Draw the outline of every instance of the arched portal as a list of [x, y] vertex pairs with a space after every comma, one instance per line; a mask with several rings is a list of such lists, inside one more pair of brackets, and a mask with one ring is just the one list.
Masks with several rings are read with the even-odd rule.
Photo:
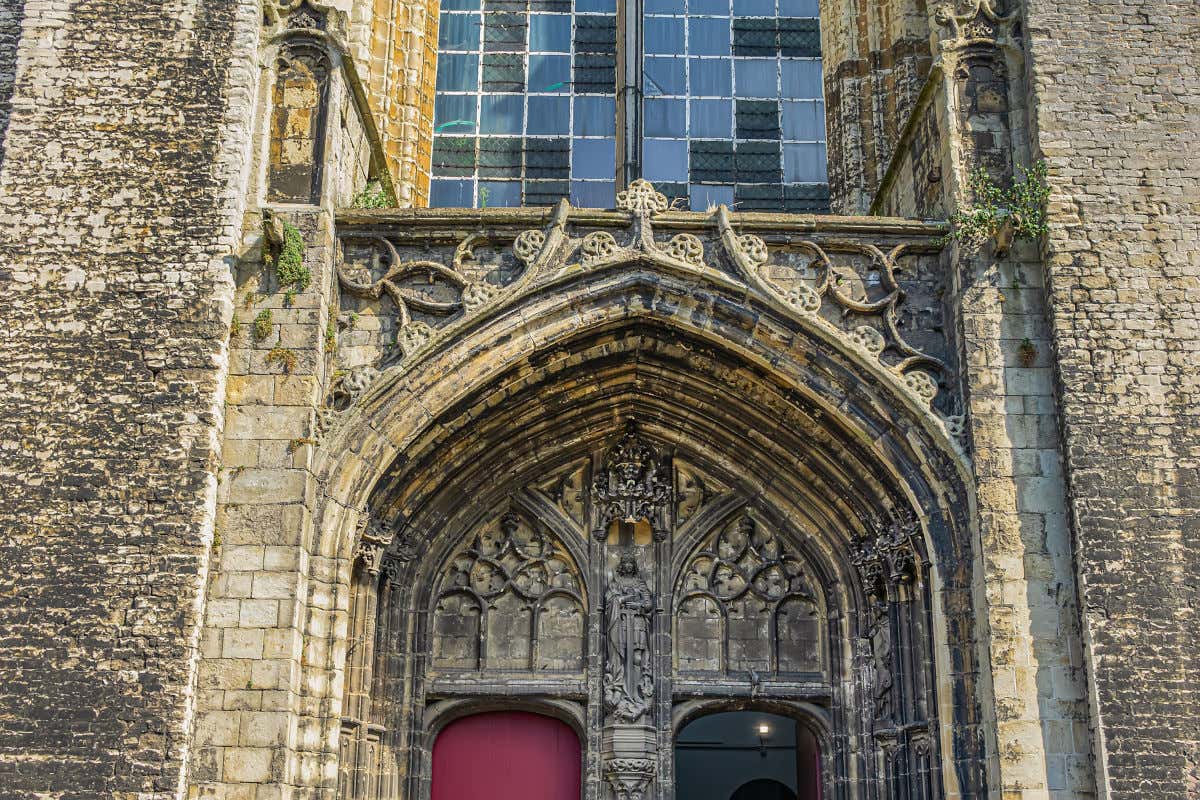
[[[315, 549], [332, 560], [355, 555], [346, 671], [371, 697], [342, 716], [342, 741], [379, 741], [382, 796], [427, 800], [433, 737], [449, 709], [548, 709], [576, 725], [584, 742], [587, 798], [676, 797], [673, 746], [679, 725], [698, 715], [751, 708], [809, 720], [822, 754], [821, 796], [846, 800], [902, 794], [934, 800], [974, 780], [976, 705], [948, 701], [949, 690], [974, 697], [970, 542], [962, 468], [942, 417], [953, 405], [946, 362], [903, 341], [895, 305], [907, 294], [894, 265], [906, 244], [883, 249], [847, 241], [800, 242], [780, 257], [819, 260], [755, 271], [773, 256], [763, 240], [736, 232], [726, 211], [704, 221], [704, 235], [654, 231], [666, 200], [641, 183], [624, 198], [629, 217], [595, 217], [556, 207], [544, 231], [474, 234], [456, 244], [452, 261], [473, 278], [401, 254], [433, 246], [413, 231], [382, 239], [366, 227], [348, 235], [342, 282], [362, 316], [399, 312], [362, 335], [364, 357], [381, 348], [379, 366], [344, 375], [329, 410], [336, 417], [317, 466], [330, 488]], [[634, 228], [620, 237], [589, 227], [633, 218]], [[921, 254], [909, 266], [913, 297], [923, 290]], [[430, 288], [429, 270], [448, 283]]]
[[[374, 641], [350, 653], [349, 673], [363, 665], [374, 694], [363, 729], [379, 729], [385, 752], [380, 768], [395, 797], [430, 798], [431, 708], [460, 701], [519, 711], [528, 701], [554, 702], [582, 723], [590, 798], [640, 790], [660, 800], [678, 796], [673, 763], [674, 724], [696, 704], [737, 701], [788, 715], [803, 707], [820, 728], [821, 796], [850, 799], [905, 782], [941, 797], [930, 561], [915, 509], [885, 468], [865, 450], [799, 413], [786, 424], [689, 365], [699, 346], [650, 323], [605, 329], [578, 337], [560, 357], [577, 365], [535, 383], [515, 374], [488, 389], [506, 396], [470, 424], [411, 450], [375, 482], [366, 537], [388, 538], [376, 578], [359, 582], [352, 606], [375, 620], [371, 629], [353, 620], [350, 635]], [[359, 721], [349, 720], [343, 735], [357, 736]]]
[[581, 785], [581, 751], [578, 736], [568, 725], [551, 717], [525, 712], [500, 711], [471, 715], [452, 722], [441, 731], [434, 744], [432, 758], [431, 800], [466, 800], [470, 798], [488, 798], [492, 800], [579, 800]]

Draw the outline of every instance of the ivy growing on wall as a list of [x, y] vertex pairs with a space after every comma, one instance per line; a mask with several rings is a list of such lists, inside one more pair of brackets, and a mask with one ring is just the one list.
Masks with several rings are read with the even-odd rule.
[[958, 242], [966, 250], [977, 251], [990, 240], [995, 240], [999, 249], [1005, 249], [1009, 238], [1035, 241], [1047, 233], [1046, 216], [1046, 205], [1049, 195], [1046, 163], [1040, 160], [1022, 173], [1021, 177], [1006, 188], [1000, 187], [983, 167], [973, 171], [969, 177], [969, 189], [974, 198], [971, 206], [954, 214], [950, 220], [952, 228], [946, 239]]

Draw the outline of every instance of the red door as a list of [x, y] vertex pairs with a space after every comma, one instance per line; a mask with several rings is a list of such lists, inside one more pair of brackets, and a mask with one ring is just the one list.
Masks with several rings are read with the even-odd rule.
[[550, 717], [524, 712], [491, 712], [466, 717], [449, 724], [436, 738], [433, 751], [432, 800], [579, 800], [581, 793], [581, 745], [576, 733], [566, 724]]

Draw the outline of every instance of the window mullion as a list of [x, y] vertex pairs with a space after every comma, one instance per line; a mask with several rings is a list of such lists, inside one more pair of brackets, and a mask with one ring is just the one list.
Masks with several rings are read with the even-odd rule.
[[643, 0], [617, 0], [617, 23], [618, 27], [617, 60], [617, 186], [619, 191], [642, 175], [642, 110], [643, 80], [642, 69], [643, 53], [642, 38]]

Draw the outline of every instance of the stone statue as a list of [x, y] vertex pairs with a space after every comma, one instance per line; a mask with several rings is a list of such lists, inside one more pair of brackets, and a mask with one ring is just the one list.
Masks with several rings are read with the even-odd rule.
[[892, 648], [890, 620], [886, 603], [876, 602], [872, 610], [869, 633], [873, 658], [873, 695], [875, 716], [876, 720], [891, 720], [893, 711], [892, 704], [893, 677], [892, 670]]
[[621, 555], [618, 566], [605, 594], [605, 619], [606, 653], [604, 688], [606, 707], [622, 722], [635, 722], [647, 711], [654, 687], [650, 658], [650, 616], [653, 609], [652, 597], [646, 581], [641, 577], [634, 552], [626, 552]]

